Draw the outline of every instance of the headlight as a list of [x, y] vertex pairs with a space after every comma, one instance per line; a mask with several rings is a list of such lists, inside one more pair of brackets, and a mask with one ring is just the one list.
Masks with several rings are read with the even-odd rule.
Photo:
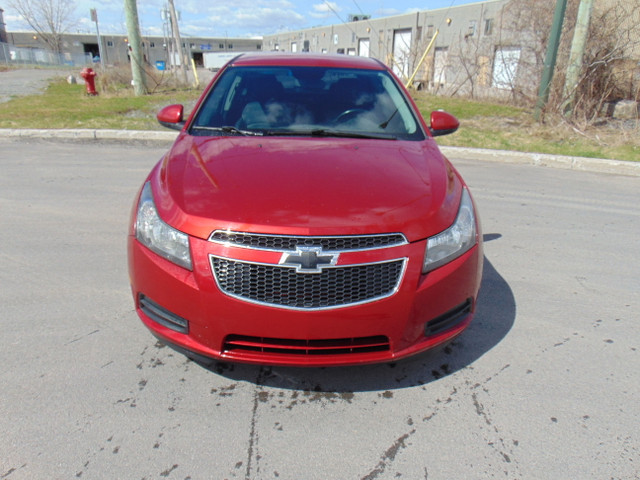
[[472, 201], [467, 190], [463, 189], [459, 210], [455, 221], [451, 227], [444, 231], [428, 239], [423, 267], [423, 273], [426, 273], [451, 261], [464, 253], [474, 246], [476, 242], [476, 220]]
[[135, 228], [137, 240], [144, 245], [159, 255], [176, 264], [190, 270], [192, 267], [188, 235], [173, 228], [162, 221], [157, 212], [153, 199], [150, 182], [146, 182], [142, 191], [137, 209], [136, 224]]

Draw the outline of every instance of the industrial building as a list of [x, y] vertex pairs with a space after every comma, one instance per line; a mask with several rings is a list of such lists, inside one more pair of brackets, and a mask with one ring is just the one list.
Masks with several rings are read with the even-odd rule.
[[[516, 78], [516, 70], [522, 53], [519, 44], [506, 39], [503, 19], [505, 7], [510, 0], [491, 0], [482, 2], [441, 9], [420, 11], [402, 15], [372, 19], [367, 15], [351, 15], [350, 22], [329, 26], [265, 36], [263, 40], [263, 50], [268, 51], [304, 51], [365, 56], [377, 58], [391, 67], [398, 76], [406, 81], [412, 78], [417, 87], [440, 91], [462, 90], [468, 92], [471, 87], [467, 77], [471, 76], [476, 95], [487, 89], [513, 89]], [[465, 63], [473, 63], [473, 73], [460, 66]]]
[[[464, 94], [474, 97], [535, 98], [539, 84], [555, 1], [490, 0], [482, 2], [374, 19], [366, 14], [352, 14], [346, 23], [264, 36], [262, 48], [266, 51], [302, 51], [367, 56], [376, 58], [393, 68], [396, 74], [407, 83], [410, 79], [417, 87], [443, 94]], [[612, 31], [610, 37], [620, 36], [618, 44], [607, 48], [617, 48], [615, 55], [620, 59], [614, 69], [622, 69], [631, 87], [627, 95], [632, 95], [640, 81], [640, 40], [637, 26], [640, 21], [640, 11], [624, 0], [595, 0], [594, 17], [603, 21], [608, 14], [611, 20], [605, 23]], [[575, 13], [565, 18], [565, 52], [571, 39]]]
[[[124, 35], [103, 34], [100, 38], [102, 45], [100, 49], [96, 34], [64, 34], [62, 42], [62, 63], [80, 64], [96, 62], [102, 60], [105, 65], [112, 65], [125, 64], [129, 62], [129, 50], [128, 37]], [[198, 65], [202, 65], [204, 52], [250, 52], [262, 51], [262, 39], [236, 38], [182, 37], [182, 47]], [[47, 47], [46, 43], [33, 32], [7, 32], [7, 43], [15, 47], [13, 56], [15, 60], [20, 60], [24, 56], [31, 56], [30, 51], [45, 51]], [[170, 61], [169, 47], [170, 42], [167, 38], [159, 36], [142, 36], [142, 43], [144, 58], [147, 63], [154, 66], [160, 62], [169, 65]], [[2, 54], [0, 49], [0, 63], [2, 63]], [[100, 59], [100, 50], [104, 58]]]
[[[462, 94], [474, 97], [536, 98], [555, 1], [507, 0], [488, 0], [481, 2], [373, 19], [365, 12], [350, 15], [347, 21], [331, 25], [267, 35], [262, 38], [228, 38], [182, 37], [182, 48], [201, 67], [207, 52], [235, 53], [265, 51], [306, 52], [368, 56], [376, 58], [390, 66], [401, 79], [417, 87], [441, 94]], [[619, 40], [615, 50], [616, 65], [611, 67], [628, 87], [620, 96], [633, 99], [640, 83], [640, 41], [637, 26], [640, 21], [640, 11], [624, 0], [595, 0], [595, 15], [600, 18], [600, 24], [612, 29], [608, 36]], [[102, 35], [100, 47], [95, 34], [64, 34], [62, 44], [62, 57], [57, 63], [80, 65], [100, 60], [104, 65], [121, 64], [130, 61], [127, 35]], [[7, 43], [0, 43], [0, 62], [47, 63], [52, 53], [47, 51], [45, 43], [32, 32], [5, 32], [0, 8], [0, 36]], [[142, 36], [144, 60], [151, 66], [168, 65], [178, 62], [178, 55], [171, 55], [172, 40], [165, 37]], [[565, 20], [565, 32], [572, 34], [575, 11], [573, 17]], [[563, 35], [567, 52], [571, 35]], [[610, 21], [603, 13], [611, 10]]]

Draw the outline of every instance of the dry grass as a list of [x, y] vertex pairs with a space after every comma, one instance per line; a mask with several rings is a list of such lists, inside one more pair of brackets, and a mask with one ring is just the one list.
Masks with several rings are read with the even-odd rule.
[[[101, 72], [96, 78], [96, 88], [101, 94], [118, 95], [131, 95], [131, 69], [127, 66], [125, 67], [115, 67]], [[159, 71], [153, 68], [148, 68], [145, 70], [146, 76], [146, 83], [150, 94], [160, 93], [169, 91], [184, 90], [184, 88], [172, 73], [165, 71]]]
[[434, 97], [417, 91], [415, 98], [423, 115], [427, 118], [431, 110], [441, 108], [455, 115], [460, 119], [461, 127], [455, 134], [438, 138], [438, 143], [442, 145], [511, 150], [530, 152], [636, 161], [640, 160], [640, 120], [616, 121], [608, 118], [596, 123], [579, 125], [569, 123], [561, 116], [547, 116], [544, 124], [536, 123], [530, 110], [497, 103], [481, 102], [458, 98]]

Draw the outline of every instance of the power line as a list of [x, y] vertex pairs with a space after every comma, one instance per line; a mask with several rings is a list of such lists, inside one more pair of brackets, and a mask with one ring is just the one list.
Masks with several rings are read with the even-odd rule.
[[323, 0], [323, 2], [336, 16], [342, 23], [343, 25], [347, 26], [347, 27], [352, 33], [357, 35], [355, 31], [349, 26], [347, 21], [343, 20], [338, 13], [327, 0]]

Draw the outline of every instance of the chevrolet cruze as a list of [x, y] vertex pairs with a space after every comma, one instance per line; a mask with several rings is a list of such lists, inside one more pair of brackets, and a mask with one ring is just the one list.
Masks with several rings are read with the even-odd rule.
[[482, 272], [482, 248], [480, 227], [473, 200], [461, 176], [439, 150], [433, 137], [456, 131], [459, 121], [445, 112], [434, 110], [427, 125], [403, 85], [383, 63], [369, 58], [306, 54], [247, 54], [236, 57], [217, 73], [186, 120], [182, 105], [167, 106], [157, 114], [160, 123], [180, 131], [175, 143], [150, 172], [134, 202], [128, 241], [129, 273], [136, 311], [147, 328], [163, 342], [197, 360], [297, 366], [335, 366], [394, 361], [427, 350], [460, 334], [473, 319]]

